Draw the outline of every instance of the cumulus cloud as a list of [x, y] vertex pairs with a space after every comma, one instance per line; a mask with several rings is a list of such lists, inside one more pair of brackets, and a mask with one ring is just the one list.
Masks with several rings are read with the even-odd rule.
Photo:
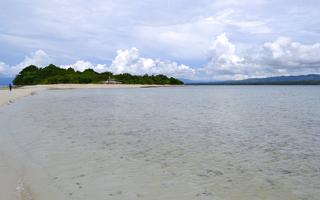
[[14, 66], [10, 66], [4, 63], [1, 63], [0, 61], [0, 75], [5, 76], [14, 76], [27, 66], [31, 65], [35, 65], [41, 67], [48, 65], [52, 60], [50, 56], [45, 52], [42, 50], [38, 50], [28, 55], [30, 56], [25, 56], [25, 57], [21, 62]]
[[236, 79], [242, 79], [256, 77], [276, 76], [283, 75], [294, 75], [316, 73], [320, 73], [320, 43], [308, 44], [303, 44], [291, 41], [291, 39], [284, 37], [280, 37], [272, 42], [265, 42], [262, 47], [249, 49], [246, 53], [237, 51], [236, 45], [231, 42], [225, 33], [223, 33], [214, 40], [208, 51], [209, 55], [209, 62], [205, 67], [197, 69], [205, 79], [215, 80]]
[[132, 48], [127, 50], [118, 50], [116, 56], [112, 61], [111, 65], [103, 64], [94, 64], [90, 62], [81, 60], [77, 61], [73, 64], [69, 65], [62, 65], [61, 67], [66, 69], [68, 68], [72, 68], [77, 71], [83, 71], [86, 69], [92, 69], [98, 72], [102, 72], [109, 71], [116, 74], [125, 73], [129, 73], [137, 75], [150, 74], [163, 74], [171, 76], [188, 78], [192, 78], [194, 75], [196, 70], [188, 66], [182, 64], [180, 65], [175, 62], [167, 61], [163, 61], [159, 59], [145, 58], [140, 56], [139, 50], [136, 48]]
[[154, 48], [156, 42], [157, 43], [157, 47], [166, 50], [161, 54], [168, 54], [171, 58], [176, 59], [186, 58], [190, 59], [203, 59], [203, 54], [207, 49], [213, 35], [219, 34], [222, 32], [236, 32], [238, 33], [233, 35], [243, 34], [241, 40], [247, 38], [250, 42], [255, 35], [269, 34], [273, 31], [267, 19], [258, 19], [247, 15], [242, 11], [238, 9], [225, 9], [205, 15], [198, 16], [189, 21], [161, 26], [138, 26], [135, 30], [136, 37], [148, 48]]
[[280, 37], [273, 42], [268, 42], [264, 44], [264, 50], [265, 50], [263, 58], [264, 63], [276, 67], [295, 67], [320, 68], [320, 43], [311, 44], [307, 45], [296, 42], [291, 41], [291, 39], [286, 37]]
[[233, 66], [236, 66], [240, 64], [245, 60], [236, 54], [236, 50], [235, 45], [230, 42], [225, 33], [222, 34], [217, 36], [217, 37], [212, 44], [209, 49], [210, 55], [211, 53], [210, 64], [211, 64], [215, 65], [221, 69], [227, 69]]
[[216, 37], [207, 50], [208, 59], [208, 63], [201, 67], [192, 67], [174, 62], [170, 61], [164, 61], [159, 59], [147, 58], [141, 56], [139, 50], [135, 48], [124, 50], [118, 50], [116, 56], [110, 65], [102, 64], [95, 65], [89, 62], [80, 60], [71, 65], [61, 66], [65, 68], [71, 67], [78, 71], [82, 71], [89, 68], [99, 72], [110, 71], [117, 74], [122, 73], [128, 73], [141, 75], [144, 74], [164, 74], [181, 78], [212, 80], [245, 79], [246, 78], [296, 74], [320, 73], [320, 43], [310, 44], [303, 44], [291, 41], [289, 38], [281, 37], [272, 42], [265, 42], [262, 47], [249, 49], [246, 53], [238, 51], [236, 45], [229, 40], [226, 33], [222, 33]]
[[[88, 61], [80, 60], [76, 61], [74, 64], [66, 65], [59, 66], [66, 69], [68, 68], [72, 68], [77, 71], [83, 71], [87, 69], [92, 69], [98, 72], [110, 71], [116, 74], [123, 73], [130, 73], [138, 75], [147, 74], [162, 74], [179, 77], [187, 77], [191, 78], [195, 74], [195, 69], [185, 65], [181, 64], [180, 65], [175, 62], [167, 61], [163, 61], [159, 59], [145, 58], [140, 56], [139, 50], [136, 48], [132, 48], [128, 50], [118, 50], [117, 55], [112, 61], [111, 65], [103, 64], [94, 64]], [[43, 67], [51, 63], [52, 59], [48, 54], [41, 50], [38, 50], [30, 55], [25, 57], [23, 61], [18, 64], [14, 66], [9, 66], [4, 63], [0, 62], [0, 75], [14, 76], [25, 67], [29, 65], [37, 65], [35, 66]]]
[[42, 50], [38, 50], [34, 52], [29, 56], [26, 56], [23, 61], [18, 64], [14, 67], [16, 70], [20, 70], [27, 66], [31, 65], [35, 65], [41, 67], [48, 65], [51, 61], [51, 59], [49, 55], [45, 52]]
[[[247, 49], [245, 53], [237, 48], [237, 44], [230, 41], [226, 33], [222, 33], [216, 37], [208, 48], [203, 50], [207, 52], [208, 58], [208, 62], [202, 66], [192, 67], [175, 62], [141, 56], [139, 49], [135, 48], [124, 50], [118, 50], [116, 55], [110, 64], [94, 64], [88, 61], [78, 60], [74, 64], [66, 65], [62, 65], [63, 68], [72, 68], [78, 71], [83, 71], [90, 68], [98, 72], [110, 71], [116, 74], [123, 73], [129, 73], [138, 75], [149, 74], [163, 74], [180, 78], [184, 78], [198, 80], [217, 80], [240, 79], [259, 77], [286, 75], [292, 75], [316, 73], [320, 73], [320, 43], [308, 44], [304, 44], [297, 42], [293, 42], [290, 38], [284, 37], [280, 37], [274, 41], [270, 42], [266, 42], [258, 47]], [[14, 66], [10, 66], [0, 61], [0, 76], [13, 76], [19, 72], [22, 68], [32, 64], [42, 67], [48, 65], [52, 60], [50, 56], [41, 49], [25, 57], [22, 62]]]
[[209, 57], [209, 61], [207, 65], [202, 69], [198, 69], [204, 72], [208, 79], [213, 79], [217, 80], [224, 79], [240, 79], [247, 78], [249, 72], [253, 70], [255, 65], [252, 64], [248, 65], [246, 59], [237, 54], [236, 50], [236, 46], [230, 42], [225, 32], [221, 34], [216, 38], [213, 42], [208, 51]]
[[77, 71], [81, 71], [82, 72], [87, 69], [92, 69], [97, 72], [103, 72], [107, 71], [107, 65], [105, 64], [99, 64], [95, 65], [90, 62], [81, 60], [78, 60], [80, 61], [76, 61], [74, 64], [68, 65], [62, 65], [61, 67], [66, 69], [71, 68], [72, 68]]
[[184, 65], [180, 65], [175, 62], [167, 61], [163, 61], [158, 59], [154, 59], [141, 57], [138, 48], [132, 48], [128, 50], [118, 50], [117, 55], [109, 68], [110, 71], [116, 73], [120, 73], [145, 74], [164, 74], [172, 76], [185, 77], [193, 77], [195, 70], [188, 66]]
[[188, 0], [162, 1], [158, 0], [138, 1], [123, 0], [119, 1], [89, 1], [83, 0], [49, 1], [30, 0], [26, 1], [13, 0], [9, 1], [0, 1], [1, 12], [0, 23], [1, 30], [0, 37], [0, 46], [6, 49], [7, 53], [2, 55], [2, 59], [8, 60], [24, 52], [28, 52], [34, 49], [41, 49], [53, 53], [58, 62], [67, 64], [73, 62], [75, 58], [81, 58], [85, 57], [91, 60], [110, 60], [117, 49], [128, 49], [134, 45], [144, 52], [148, 52], [148, 57], [157, 58], [164, 60], [176, 60], [180, 63], [201, 63], [204, 58], [204, 54], [213, 36], [225, 32], [229, 33], [236, 41], [250, 45], [260, 45], [265, 41], [280, 35], [285, 35], [303, 41], [314, 42], [320, 39], [318, 27], [320, 17], [319, 6], [315, 1], [306, 1], [302, 3], [298, 0], [288, 1], [264, 0], [200, 0], [194, 1]]

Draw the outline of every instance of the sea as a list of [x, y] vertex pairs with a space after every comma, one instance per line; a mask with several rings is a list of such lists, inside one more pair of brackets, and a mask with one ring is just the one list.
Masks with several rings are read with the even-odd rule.
[[25, 161], [31, 162], [45, 172], [48, 183], [70, 198], [79, 200], [92, 199], [130, 199], [186, 200], [199, 199], [222, 200], [318, 200], [320, 196], [320, 86], [183, 86], [181, 87], [154, 88], [48, 90], [26, 97], [0, 109], [0, 120], [1, 134], [9, 134]]
[[0, 76], [0, 87], [5, 87], [6, 85], [6, 87], [11, 83], [12, 83], [13, 78], [6, 78], [2, 77], [2, 79]]

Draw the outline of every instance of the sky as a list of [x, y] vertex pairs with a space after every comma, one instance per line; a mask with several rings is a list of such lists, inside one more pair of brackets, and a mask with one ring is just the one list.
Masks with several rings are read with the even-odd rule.
[[196, 0], [145, 0], [141, 1], [123, 0], [67, 0], [0, 0], [0, 77], [13, 77], [23, 68], [32, 64], [42, 67], [52, 63], [65, 68], [71, 67], [80, 71], [90, 68], [100, 72], [105, 71], [110, 71], [114, 73], [151, 74], [163, 74], [180, 78], [195, 80], [235, 80], [258, 77], [320, 73], [320, 0]]

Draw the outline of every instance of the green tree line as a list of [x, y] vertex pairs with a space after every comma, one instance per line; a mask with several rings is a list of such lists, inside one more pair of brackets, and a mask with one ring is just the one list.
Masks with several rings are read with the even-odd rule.
[[13, 84], [18, 85], [32, 85], [43, 84], [76, 83], [82, 84], [93, 83], [102, 83], [110, 79], [118, 81], [124, 84], [143, 84], [180, 85], [184, 83], [179, 80], [172, 77], [168, 77], [164, 75], [147, 75], [140, 76], [136, 75], [132, 75], [128, 73], [120, 74], [114, 74], [110, 72], [106, 72], [100, 73], [96, 72], [92, 69], [87, 69], [82, 72], [76, 71], [72, 68], [64, 69], [51, 64], [46, 67], [40, 68], [34, 65], [31, 65], [25, 68], [17, 75], [13, 81]]

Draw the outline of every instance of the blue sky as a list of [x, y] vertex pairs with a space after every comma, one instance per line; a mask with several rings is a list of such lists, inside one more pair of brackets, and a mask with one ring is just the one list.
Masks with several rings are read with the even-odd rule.
[[187, 0], [147, 0], [141, 1], [119, 0], [88, 0], [53, 0], [49, 1], [37, 0], [11, 0], [9, 1], [0, 1], [0, 77], [13, 76], [27, 65], [33, 64], [44, 66], [50, 63], [54, 63], [63, 67], [72, 67], [78, 70], [92, 68], [98, 71], [108, 70], [117, 73], [129, 72], [135, 74], [154, 74], [161, 73], [182, 78], [201, 80], [217, 80], [284, 75], [293, 75], [313, 73], [320, 73], [320, 1], [276, 0], [199, 0], [195, 1]]

